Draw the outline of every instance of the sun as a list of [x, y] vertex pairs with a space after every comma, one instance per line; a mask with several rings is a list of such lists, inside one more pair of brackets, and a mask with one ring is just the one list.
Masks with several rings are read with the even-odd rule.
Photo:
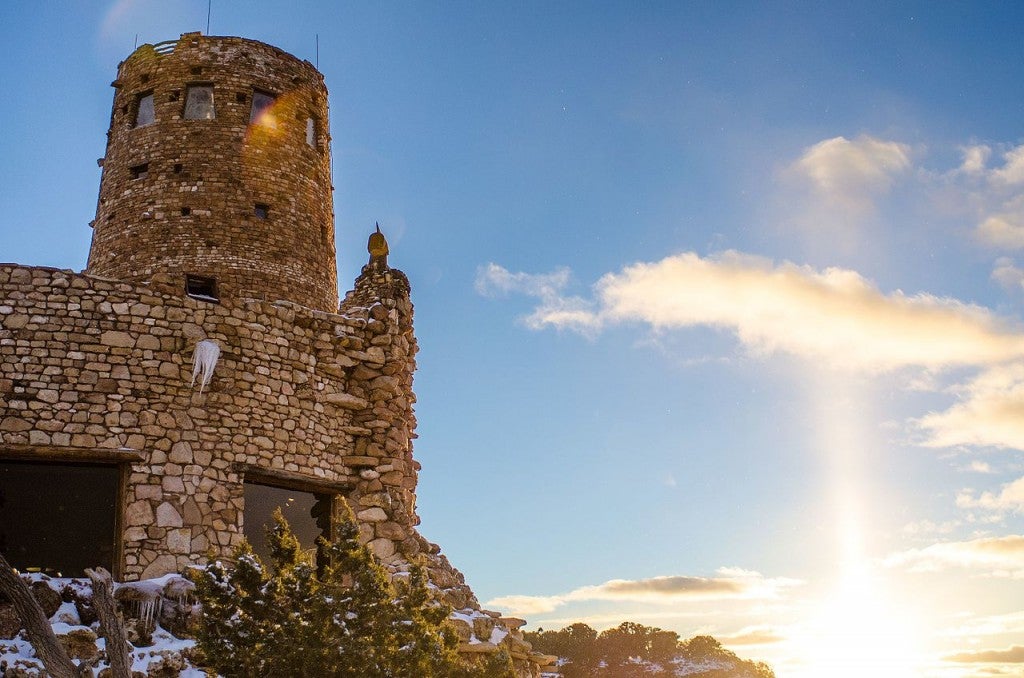
[[907, 605], [895, 602], [887, 593], [884, 585], [867, 564], [847, 569], [832, 594], [823, 600], [812, 615], [796, 649], [804, 660], [791, 678], [899, 678], [922, 676], [928, 661], [920, 650], [919, 623]]

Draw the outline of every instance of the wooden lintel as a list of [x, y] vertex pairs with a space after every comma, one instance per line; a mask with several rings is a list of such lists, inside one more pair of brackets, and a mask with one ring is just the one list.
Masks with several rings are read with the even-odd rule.
[[15, 444], [0, 444], [0, 460], [34, 461], [115, 463], [138, 462], [144, 461], [145, 457], [142, 451], [131, 449], [120, 449], [43, 445]]
[[350, 479], [345, 480], [320, 478], [295, 472], [269, 468], [243, 463], [235, 463], [231, 467], [242, 476], [244, 481], [270, 485], [302, 491], [317, 493], [327, 492], [334, 493], [346, 493], [354, 488], [354, 481]]

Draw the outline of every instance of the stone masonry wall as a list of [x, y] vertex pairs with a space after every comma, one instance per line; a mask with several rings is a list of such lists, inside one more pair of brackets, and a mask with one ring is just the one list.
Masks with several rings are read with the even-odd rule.
[[[432, 548], [415, 533], [415, 489], [418, 466], [410, 454], [413, 425], [411, 380], [416, 350], [407, 282], [398, 270], [359, 278], [353, 299], [339, 315], [315, 311], [287, 303], [248, 302], [213, 304], [141, 286], [48, 268], [0, 265], [0, 454], [45, 459], [74, 454], [77, 459], [109, 460], [133, 453], [122, 520], [125, 553], [122, 574], [129, 579], [175, 572], [208, 552], [226, 556], [242, 540], [242, 481], [248, 471], [288, 480], [314, 482], [347, 496], [372, 550], [388, 564]], [[213, 339], [222, 351], [212, 382], [203, 393], [190, 385], [193, 347], [201, 339]]]
[[[292, 301], [318, 310], [335, 311], [338, 303], [327, 98], [323, 77], [312, 65], [264, 43], [239, 38], [203, 36], [195, 32], [160, 46], [142, 45], [119, 66], [98, 203], [88, 267], [91, 274], [144, 283], [159, 273], [184, 292], [186, 274], [217, 279], [219, 297]], [[185, 119], [184, 114], [189, 85], [213, 85], [213, 119]], [[250, 122], [254, 93], [275, 94], [274, 103], [257, 119]], [[137, 125], [141, 97], [152, 94], [154, 121]], [[267, 206], [267, 213], [257, 215], [256, 204]], [[307, 124], [312, 124], [312, 138], [307, 137]]]

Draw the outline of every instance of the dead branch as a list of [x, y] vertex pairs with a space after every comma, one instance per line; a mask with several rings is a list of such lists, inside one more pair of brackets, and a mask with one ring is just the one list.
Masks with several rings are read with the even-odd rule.
[[94, 570], [86, 568], [85, 572], [92, 583], [93, 601], [105, 640], [106, 652], [113, 678], [131, 678], [130, 644], [126, 638], [123, 626], [117, 614], [113, 593], [113, 583], [111, 575], [105, 568], [99, 567]]
[[20, 618], [33, 648], [36, 654], [52, 678], [80, 678], [80, 672], [56, 637], [46, 616], [27, 585], [1, 554], [0, 556], [0, 590], [13, 602], [15, 610]]

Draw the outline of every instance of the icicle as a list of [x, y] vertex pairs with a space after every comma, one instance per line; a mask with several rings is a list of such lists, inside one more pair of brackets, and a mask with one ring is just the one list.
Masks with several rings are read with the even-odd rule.
[[198, 376], [200, 378], [200, 394], [209, 383], [221, 351], [218, 345], [212, 340], [205, 339], [198, 342], [194, 348], [192, 380], [191, 384], [193, 387]]

